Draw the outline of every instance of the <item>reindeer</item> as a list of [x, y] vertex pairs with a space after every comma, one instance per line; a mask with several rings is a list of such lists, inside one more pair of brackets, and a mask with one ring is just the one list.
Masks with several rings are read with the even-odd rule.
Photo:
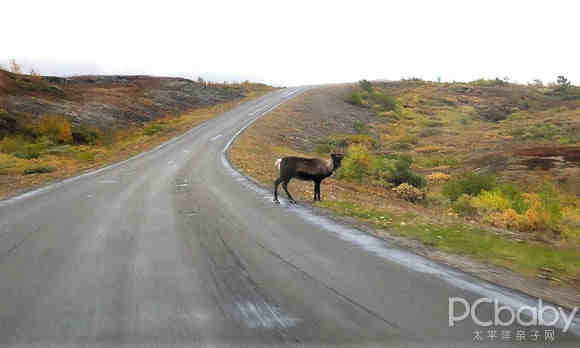
[[281, 183], [291, 203], [297, 203], [289, 192], [287, 186], [291, 179], [294, 178], [301, 180], [314, 182], [314, 201], [321, 200], [320, 187], [321, 181], [332, 175], [334, 171], [340, 168], [342, 160], [344, 156], [341, 154], [331, 154], [331, 158], [327, 160], [312, 158], [290, 157], [279, 158], [275, 162], [275, 166], [279, 171], [279, 178], [275, 180], [274, 186], [274, 202], [279, 204], [278, 195], [278, 186]]

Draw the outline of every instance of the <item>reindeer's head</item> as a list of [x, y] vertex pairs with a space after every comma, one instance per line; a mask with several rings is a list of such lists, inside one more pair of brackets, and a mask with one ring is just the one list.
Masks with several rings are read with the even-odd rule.
[[331, 158], [333, 162], [333, 171], [336, 170], [341, 167], [341, 163], [344, 157], [344, 155], [342, 154], [333, 154], [335, 153], [331, 154]]

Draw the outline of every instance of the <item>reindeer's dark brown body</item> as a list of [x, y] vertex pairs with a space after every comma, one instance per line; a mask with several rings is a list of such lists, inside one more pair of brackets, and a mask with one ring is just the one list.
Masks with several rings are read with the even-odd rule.
[[294, 178], [301, 180], [314, 182], [314, 200], [321, 200], [320, 191], [320, 182], [331, 175], [334, 171], [340, 167], [343, 156], [336, 154], [331, 154], [331, 160], [325, 160], [309, 158], [293, 157], [285, 157], [276, 161], [276, 165], [279, 169], [279, 178], [275, 181], [274, 194], [274, 201], [278, 203], [278, 197], [277, 190], [280, 183], [281, 183], [291, 202], [295, 203], [295, 201], [289, 192], [287, 186], [291, 179]]

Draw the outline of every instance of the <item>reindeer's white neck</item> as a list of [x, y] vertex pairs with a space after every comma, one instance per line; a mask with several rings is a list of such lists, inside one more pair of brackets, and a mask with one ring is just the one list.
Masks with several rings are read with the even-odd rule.
[[327, 166], [331, 172], [334, 170], [334, 163], [332, 157], [331, 159], [327, 159], [326, 162]]

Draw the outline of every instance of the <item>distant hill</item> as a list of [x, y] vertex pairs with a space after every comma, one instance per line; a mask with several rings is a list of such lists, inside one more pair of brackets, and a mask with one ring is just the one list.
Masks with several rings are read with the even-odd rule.
[[[243, 97], [246, 93], [247, 84], [216, 84], [192, 81], [187, 79], [144, 76], [78, 76], [67, 78], [48, 76], [36, 76], [16, 74], [0, 69], [0, 111], [3, 115], [0, 124], [0, 136], [7, 133], [18, 122], [23, 122], [45, 115], [54, 115], [66, 117], [74, 124], [87, 124], [100, 127], [115, 124], [130, 124], [153, 120], [168, 115], [178, 114], [193, 108], [214, 105]], [[253, 90], [258, 86], [251, 84]]]

